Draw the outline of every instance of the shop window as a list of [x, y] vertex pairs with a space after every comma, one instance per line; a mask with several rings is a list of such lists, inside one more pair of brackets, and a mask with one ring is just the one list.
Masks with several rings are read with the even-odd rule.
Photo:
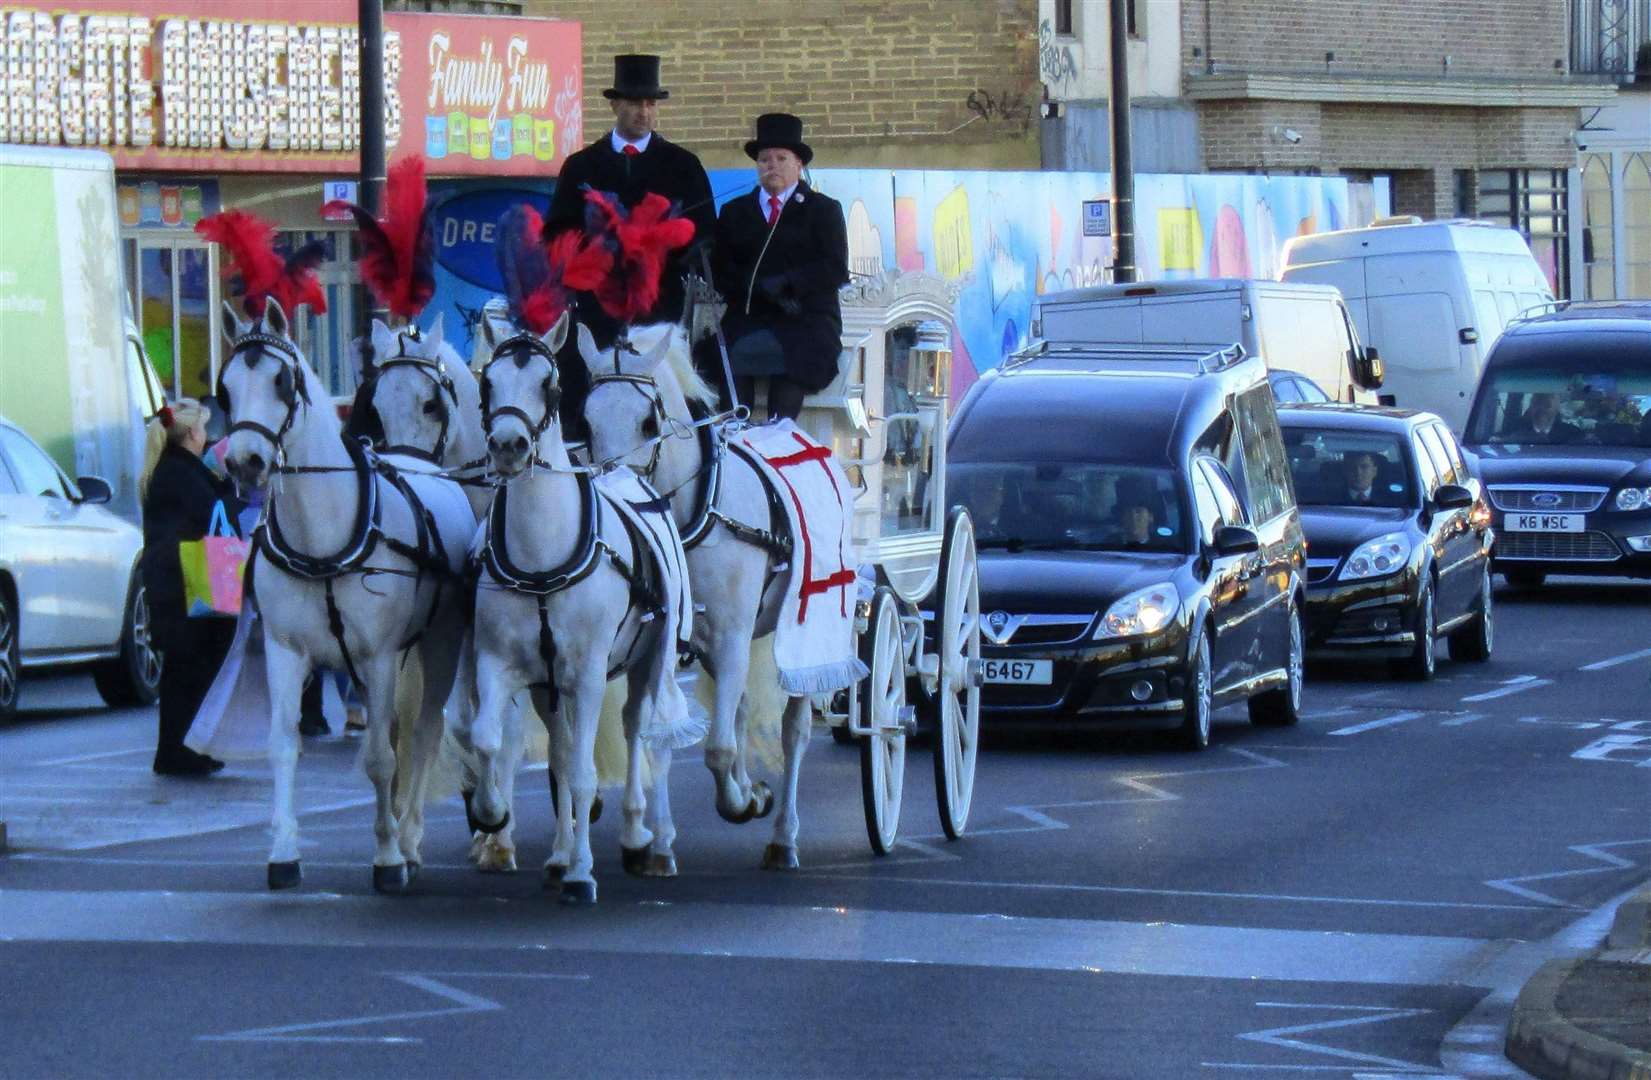
[[1612, 195], [1609, 156], [1596, 154], [1588, 157], [1582, 172], [1584, 211], [1583, 255], [1585, 266], [1586, 299], [1610, 299], [1615, 297]]
[[1651, 297], [1651, 154], [1637, 153], [1629, 157], [1624, 171], [1622, 204], [1624, 208], [1623, 239], [1626, 295], [1636, 297]]

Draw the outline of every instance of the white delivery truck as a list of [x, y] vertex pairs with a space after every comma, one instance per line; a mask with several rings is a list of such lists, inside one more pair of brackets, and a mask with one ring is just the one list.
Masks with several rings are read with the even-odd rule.
[[1412, 218], [1404, 222], [1292, 238], [1285, 244], [1282, 281], [1336, 286], [1343, 295], [1362, 339], [1379, 349], [1386, 368], [1385, 390], [1399, 406], [1435, 412], [1461, 433], [1484, 359], [1504, 326], [1524, 312], [1540, 309], [1554, 301], [1548, 281], [1521, 234], [1511, 228], [1470, 221], [1421, 222]]
[[101, 151], [0, 146], [0, 207], [4, 208], [8, 231], [0, 249], [0, 413], [39, 442], [69, 476], [97, 475], [113, 488], [110, 510], [136, 523], [141, 515], [137, 481], [142, 462], [144, 422], [164, 404], [163, 392], [146, 359], [132, 320], [121, 260], [113, 160]]
[[1292, 371], [1308, 377], [1336, 401], [1376, 403], [1375, 390], [1382, 385], [1381, 363], [1375, 351], [1361, 348], [1357, 332], [1336, 288], [1239, 279], [1197, 279], [1097, 286], [1045, 295], [1036, 301], [1031, 336], [1053, 342], [1184, 344], [1237, 342], [1276, 371]]

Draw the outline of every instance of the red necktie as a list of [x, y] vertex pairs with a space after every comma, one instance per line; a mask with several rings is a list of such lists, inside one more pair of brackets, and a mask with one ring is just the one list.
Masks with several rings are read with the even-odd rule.
[[777, 195], [770, 195], [768, 201], [768, 208], [767, 223], [771, 228], [779, 218], [781, 204]]
[[630, 157], [639, 155], [640, 151], [635, 145], [627, 144], [623, 148], [622, 153], [626, 156]]

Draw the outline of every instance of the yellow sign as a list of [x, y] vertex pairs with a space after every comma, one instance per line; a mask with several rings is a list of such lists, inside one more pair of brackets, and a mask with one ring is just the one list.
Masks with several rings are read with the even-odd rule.
[[933, 232], [936, 267], [942, 275], [948, 278], [956, 278], [972, 270], [974, 266], [969, 205], [966, 190], [960, 185], [938, 203], [933, 220]]
[[1164, 270], [1197, 270], [1203, 246], [1202, 227], [1196, 210], [1191, 208], [1166, 208], [1157, 210], [1160, 253], [1160, 267]]

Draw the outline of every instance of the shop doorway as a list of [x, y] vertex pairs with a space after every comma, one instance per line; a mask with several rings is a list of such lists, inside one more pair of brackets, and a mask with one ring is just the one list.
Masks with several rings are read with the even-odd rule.
[[220, 348], [215, 319], [220, 295], [216, 254], [211, 246], [186, 236], [137, 232], [124, 239], [127, 282], [137, 331], [155, 373], [171, 398], [188, 397], [208, 401], [215, 387]]

